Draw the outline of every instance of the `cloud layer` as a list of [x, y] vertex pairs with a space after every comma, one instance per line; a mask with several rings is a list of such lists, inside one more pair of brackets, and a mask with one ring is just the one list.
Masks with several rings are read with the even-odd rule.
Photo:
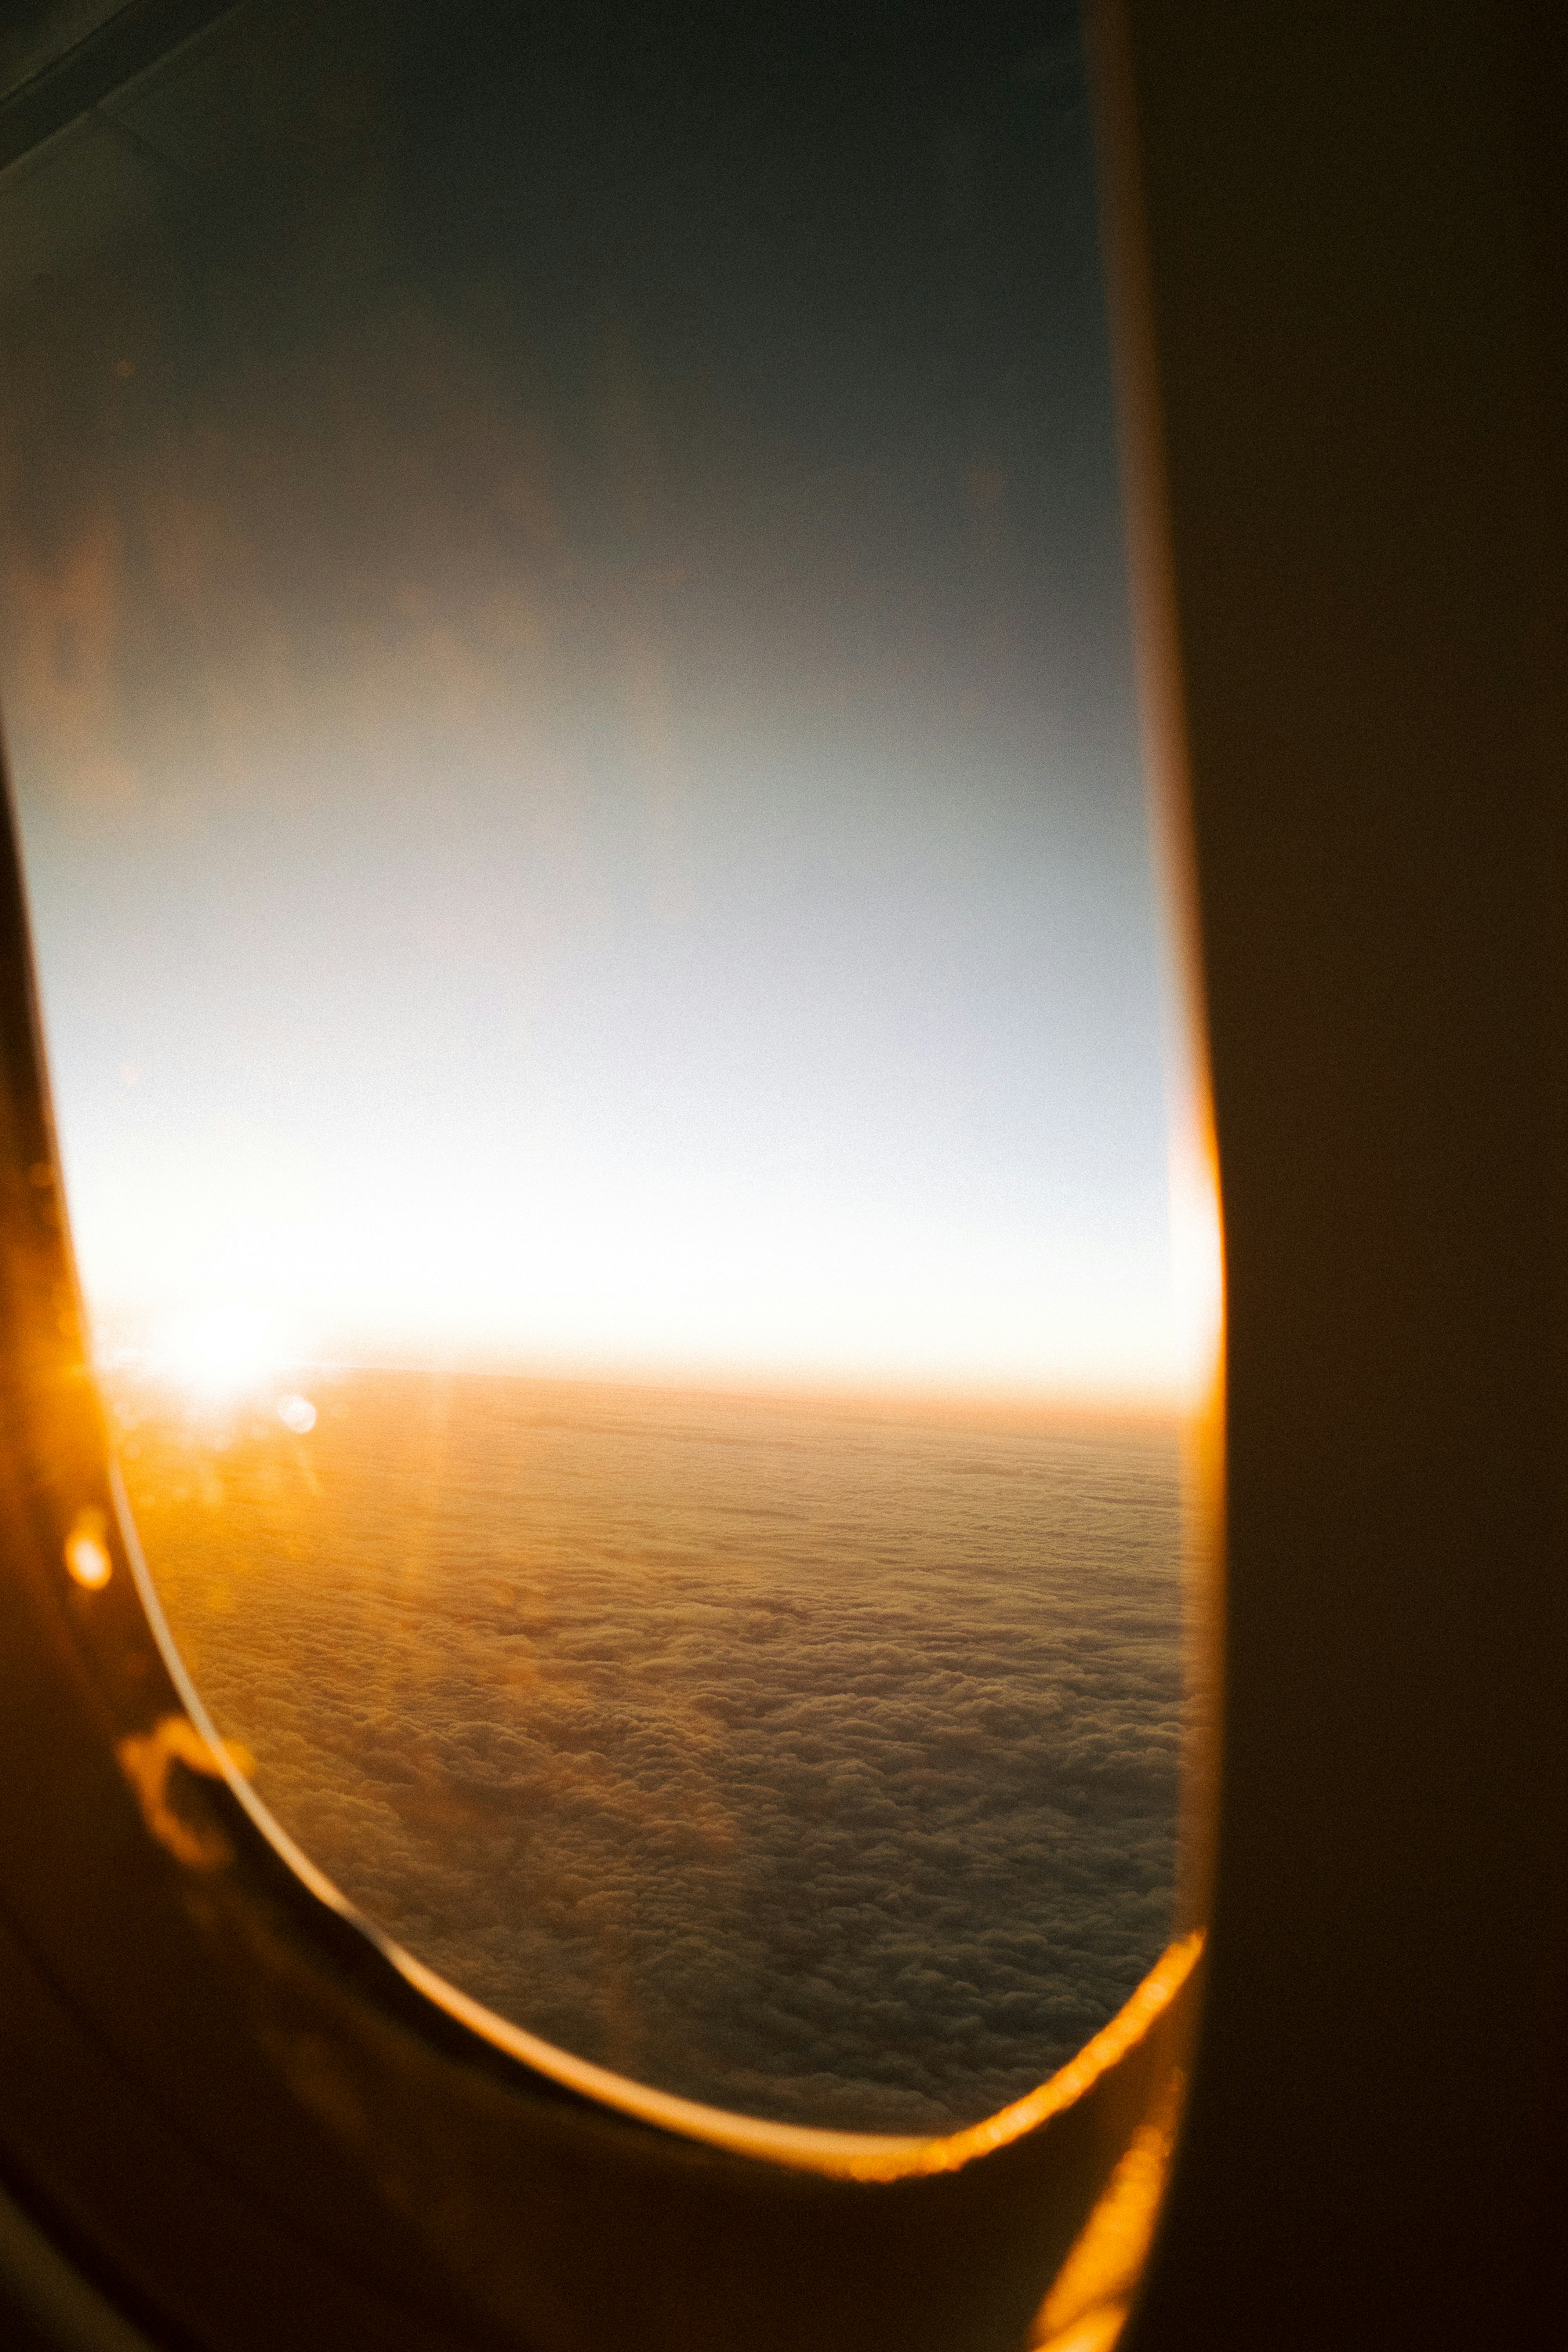
[[360, 1372], [315, 1388], [316, 1429], [295, 1436], [275, 1418], [197, 1423], [144, 1387], [121, 1392], [126, 1475], [172, 1625], [222, 1730], [254, 1749], [260, 1795], [327, 1873], [391, 1934], [482, 2000], [562, 2045], [668, 2089], [764, 2116], [856, 2128], [919, 2129], [977, 2119], [1045, 2076], [1116, 2011], [1169, 1934], [1182, 1703], [1177, 1467], [1171, 1442], [836, 1408], [481, 1379]]

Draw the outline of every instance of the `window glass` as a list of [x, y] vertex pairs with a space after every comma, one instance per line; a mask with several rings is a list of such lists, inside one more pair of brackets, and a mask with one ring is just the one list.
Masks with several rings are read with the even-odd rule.
[[0, 667], [74, 1234], [126, 1485], [176, 1641], [281, 1824], [379, 1925], [486, 2003], [567, 2048], [668, 2089], [779, 2119], [904, 2132], [974, 2120], [1062, 2063], [1131, 1991], [1170, 1933], [1182, 1701], [1178, 1416], [1187, 1369], [1167, 1222], [1172, 1049], [1135, 716], [1083, 60], [1070, 10], [983, 9], [930, 47], [870, 11], [629, 23], [583, 9], [285, 7], [262, 0], [190, 44], [1, 179]]

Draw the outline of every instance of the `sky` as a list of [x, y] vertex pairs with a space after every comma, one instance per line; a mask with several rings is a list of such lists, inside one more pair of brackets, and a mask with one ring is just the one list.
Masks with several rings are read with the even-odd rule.
[[1187, 1095], [1139, 746], [1089, 122], [1075, 16], [1057, 6], [983, 8], [929, 54], [896, 26], [805, 9], [788, 24], [453, 8], [301, 11], [263, 5], [2, 185], [9, 370], [0, 473], [0, 698], [23, 834], [72, 1229], [100, 1341], [232, 1367], [251, 1357], [506, 1368], [568, 1376], [1111, 1399], [1170, 1396], [1189, 1370], [1193, 1338], [1172, 1262], [1170, 1137]]

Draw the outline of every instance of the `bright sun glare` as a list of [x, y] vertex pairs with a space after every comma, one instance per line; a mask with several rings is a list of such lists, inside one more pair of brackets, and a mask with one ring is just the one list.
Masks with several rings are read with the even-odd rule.
[[150, 1353], [154, 1367], [204, 1402], [231, 1402], [263, 1384], [284, 1360], [274, 1318], [263, 1310], [232, 1302], [211, 1305], [168, 1323]]

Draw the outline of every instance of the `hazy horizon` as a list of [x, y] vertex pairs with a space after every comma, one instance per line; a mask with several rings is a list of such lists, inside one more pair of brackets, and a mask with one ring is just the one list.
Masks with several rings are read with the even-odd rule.
[[225, 1316], [221, 1346], [204, 1359], [201, 1319], [175, 1328], [174, 1345], [160, 1346], [157, 1338], [128, 1337], [111, 1316], [100, 1316], [93, 1329], [92, 1360], [100, 1379], [141, 1378], [160, 1386], [196, 1420], [257, 1408], [300, 1373], [329, 1381], [357, 1372], [406, 1373], [432, 1379], [513, 1381], [527, 1386], [657, 1397], [733, 1399], [825, 1406], [847, 1412], [1037, 1426], [1141, 1427], [1184, 1431], [1203, 1407], [1202, 1395], [1182, 1387], [1142, 1391], [1119, 1385], [1098, 1391], [1080, 1383], [1057, 1390], [1014, 1388], [999, 1382], [942, 1385], [931, 1381], [864, 1379], [817, 1381], [772, 1373], [689, 1372], [678, 1366], [646, 1370], [618, 1366], [559, 1368], [507, 1352], [484, 1358], [468, 1352], [395, 1350], [336, 1356], [248, 1350]]

